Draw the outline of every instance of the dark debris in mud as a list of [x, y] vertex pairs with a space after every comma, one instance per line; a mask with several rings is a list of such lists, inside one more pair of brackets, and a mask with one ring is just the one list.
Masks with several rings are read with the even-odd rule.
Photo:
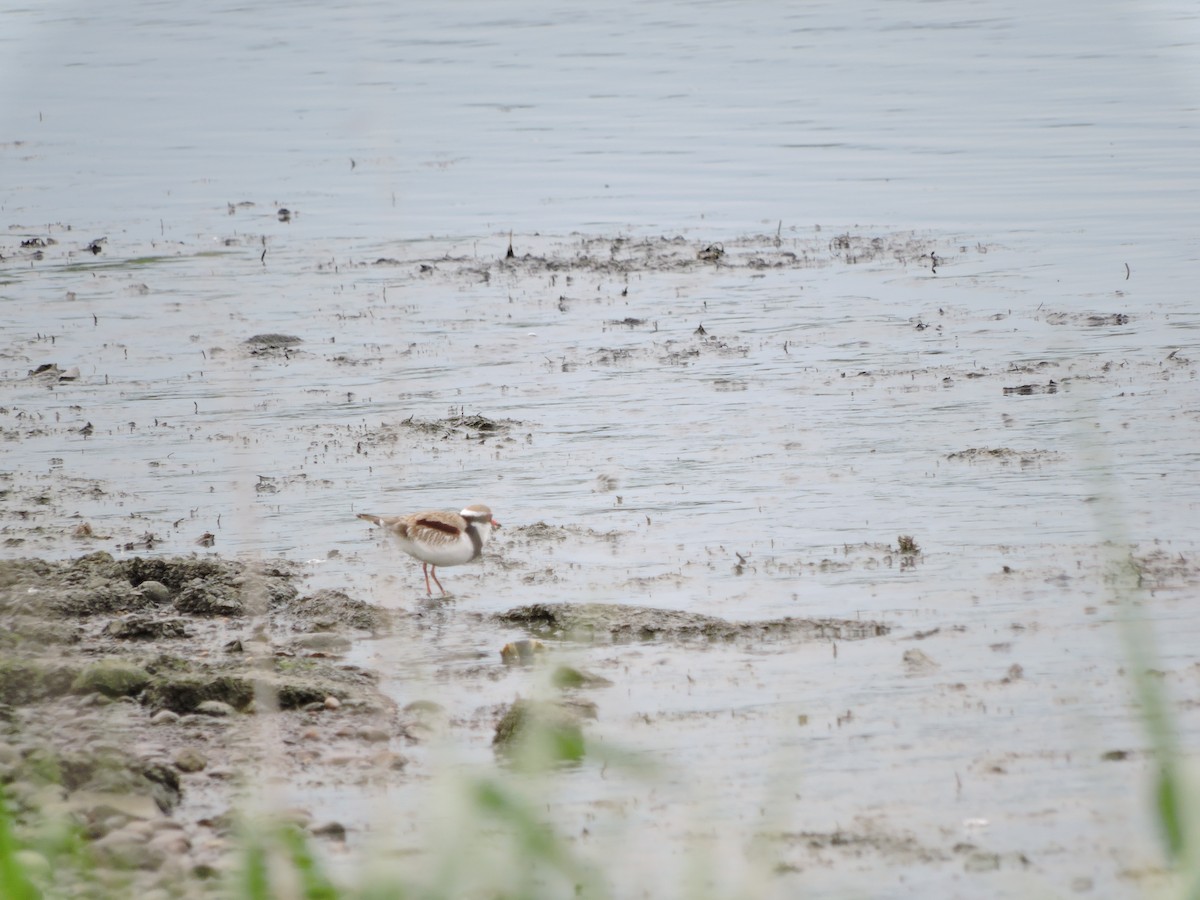
[[251, 357], [266, 358], [290, 358], [296, 351], [296, 347], [303, 342], [301, 338], [291, 335], [272, 333], [256, 334], [245, 340], [243, 345]]
[[1060, 455], [1054, 451], [1036, 449], [1032, 450], [1020, 451], [1009, 448], [970, 448], [966, 450], [951, 452], [946, 457], [949, 461], [970, 462], [983, 462], [990, 461], [1005, 464], [1017, 463], [1023, 466], [1028, 466], [1057, 459]]
[[[831, 239], [822, 236], [819, 229], [789, 229], [785, 236], [782, 226], [772, 235], [750, 235], [719, 242], [674, 236], [628, 238], [577, 236], [566, 242], [553, 242], [535, 235], [516, 237], [516, 246], [492, 259], [450, 254], [435, 258], [404, 259], [384, 256], [367, 265], [413, 266], [420, 278], [435, 275], [451, 278], [489, 281], [493, 278], [548, 275], [554, 278], [569, 278], [578, 275], [600, 275], [622, 279], [645, 272], [723, 271], [813, 268], [836, 264], [861, 265], [879, 262], [929, 268], [934, 274], [973, 248], [938, 248], [932, 241], [912, 233], [869, 235], [846, 232]], [[986, 247], [976, 246], [974, 252], [986, 252]]]
[[1002, 392], [1006, 395], [1011, 395], [1026, 396], [1038, 394], [1054, 394], [1058, 392], [1060, 385], [1054, 380], [1050, 380], [1044, 384], [1034, 383], [1030, 383], [1004, 387]]
[[490, 438], [507, 437], [511, 429], [524, 425], [521, 421], [509, 419], [492, 419], [482, 415], [461, 413], [441, 419], [422, 420], [412, 416], [395, 424], [386, 424], [370, 431], [362, 438], [365, 444], [380, 444], [395, 443], [406, 435], [423, 434], [443, 440], [458, 438], [483, 442]]
[[685, 612], [615, 604], [582, 604], [554, 603], [518, 607], [492, 617], [499, 625], [523, 627], [538, 637], [563, 639], [628, 641], [639, 640], [703, 640], [715, 642], [752, 641], [779, 639], [802, 640], [857, 640], [889, 634], [890, 626], [871, 620], [808, 619], [791, 617], [753, 622], [731, 622], [720, 618]]

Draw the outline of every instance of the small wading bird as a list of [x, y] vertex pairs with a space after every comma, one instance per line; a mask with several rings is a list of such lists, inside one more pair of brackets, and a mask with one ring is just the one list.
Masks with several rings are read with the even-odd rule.
[[358, 517], [383, 528], [395, 538], [404, 552], [422, 562], [428, 596], [432, 596], [430, 574], [444, 596], [446, 592], [437, 577], [435, 568], [465, 564], [479, 557], [493, 530], [502, 527], [493, 517], [490, 508], [484, 505], [476, 504], [465, 508], [459, 514], [437, 511], [429, 511], [401, 516], [382, 516], [360, 513]]

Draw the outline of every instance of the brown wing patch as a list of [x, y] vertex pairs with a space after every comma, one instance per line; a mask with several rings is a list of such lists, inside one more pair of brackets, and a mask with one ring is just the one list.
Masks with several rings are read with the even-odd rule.
[[461, 533], [461, 529], [452, 524], [434, 519], [426, 518], [419, 518], [414, 523], [415, 525], [431, 529], [450, 535], [456, 536]]

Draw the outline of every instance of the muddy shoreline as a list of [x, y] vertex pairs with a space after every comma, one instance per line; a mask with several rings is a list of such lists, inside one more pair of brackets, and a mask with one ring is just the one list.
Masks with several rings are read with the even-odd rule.
[[[266, 778], [316, 786], [429, 778], [433, 772], [412, 772], [405, 750], [425, 741], [437, 703], [415, 701], [401, 708], [380, 690], [378, 674], [343, 660], [353, 640], [401, 630], [419, 632], [424, 611], [385, 610], [330, 589], [303, 593], [299, 566], [282, 559], [245, 563], [213, 556], [178, 558], [132, 556], [119, 561], [102, 551], [59, 563], [30, 559], [0, 560], [0, 772], [19, 835], [28, 838], [51, 823], [80, 829], [95, 871], [86, 877], [112, 885], [126, 878], [131, 890], [178, 889], [182, 877], [197, 891], [218, 890], [239, 860], [235, 829], [240, 816], [257, 814], [243, 787]], [[636, 607], [563, 605], [517, 608], [493, 617], [467, 613], [479, 628], [516, 626], [530, 632], [518, 656], [508, 644], [476, 676], [486, 680], [507, 666], [536, 664], [550, 641], [676, 641], [851, 640], [888, 632], [883, 623], [788, 620], [737, 624], [710, 617]], [[306, 829], [316, 839], [344, 843], [364, 828], [364, 822], [315, 819], [307, 809], [267, 810]], [[576, 695], [610, 681], [563, 667], [556, 674], [570, 709], [588, 708]], [[518, 702], [495, 713], [496, 744], [508, 742], [526, 708]], [[67, 894], [87, 886], [57, 881], [51, 889]], [[268, 732], [276, 748], [261, 743]]]

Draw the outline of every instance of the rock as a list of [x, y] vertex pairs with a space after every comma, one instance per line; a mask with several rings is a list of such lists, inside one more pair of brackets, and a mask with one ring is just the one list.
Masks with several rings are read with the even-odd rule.
[[100, 821], [115, 815], [125, 819], [155, 819], [162, 813], [155, 801], [150, 795], [80, 790], [71, 794], [67, 801], [69, 808], [85, 817], [88, 821]]
[[326, 710], [335, 711], [339, 709], [341, 705], [341, 701], [335, 696], [328, 696], [323, 700], [323, 705]]
[[150, 681], [152, 676], [143, 668], [123, 659], [107, 659], [87, 665], [79, 674], [71, 685], [72, 691], [76, 693], [100, 692], [106, 696], [113, 697], [138, 694]]
[[314, 836], [320, 837], [324, 837], [344, 842], [346, 838], [346, 827], [339, 822], [333, 821], [312, 829], [311, 832]]
[[217, 717], [227, 717], [235, 715], [236, 711], [232, 705], [220, 700], [206, 700], [198, 704], [196, 708], [196, 712], [202, 715]]
[[254, 690], [248, 679], [232, 676], [203, 676], [168, 673], [159, 676], [147, 686], [144, 701], [153, 709], [167, 709], [182, 714], [196, 711], [203, 702], [210, 700], [219, 700], [238, 710], [246, 709], [253, 700]]
[[559, 665], [551, 675], [551, 683], [556, 687], [561, 689], [608, 686], [612, 684], [609, 679], [565, 665]]
[[0, 656], [0, 702], [19, 707], [68, 692], [80, 670], [67, 664], [47, 660], [22, 659]]
[[207, 764], [207, 758], [194, 748], [184, 748], [177, 753], [173, 762], [176, 768], [185, 773], [193, 773], [203, 770]]
[[903, 663], [906, 673], [910, 675], [918, 675], [931, 674], [941, 667], [930, 657], [922, 651], [917, 649], [909, 649], [903, 653]]
[[436, 715], [440, 715], [444, 713], [444, 707], [440, 704], [434, 701], [421, 699], [410, 702], [403, 707], [403, 712], [416, 716]]
[[165, 604], [170, 601], [172, 595], [170, 589], [160, 581], [149, 579], [140, 583], [137, 588], [147, 600], [157, 605]]
[[279, 613], [308, 622], [324, 621], [352, 629], [375, 632], [387, 629], [391, 622], [392, 613], [361, 600], [352, 599], [342, 591], [324, 589], [307, 596], [289, 598], [278, 606]]
[[228, 585], [217, 581], [206, 581], [199, 579], [193, 579], [182, 588], [175, 601], [176, 609], [184, 613], [200, 616], [242, 616], [245, 611], [240, 592]]
[[585, 752], [584, 739], [577, 712], [560, 703], [518, 699], [508, 709], [496, 726], [492, 744], [497, 750], [513, 756], [536, 767], [557, 762], [582, 760]]
[[191, 843], [186, 834], [181, 830], [157, 830], [149, 840], [149, 845], [153, 848], [161, 850], [166, 857], [177, 857], [188, 852], [191, 848]]
[[107, 864], [124, 868], [134, 868], [146, 870], [156, 870], [164, 863], [167, 854], [162, 848], [153, 846], [146, 841], [145, 837], [128, 832], [124, 829], [118, 829], [93, 842], [92, 847], [100, 859]]
[[150, 721], [152, 725], [168, 725], [173, 724], [179, 721], [180, 717], [177, 713], [165, 709], [159, 711], [151, 716]]
[[546, 651], [544, 643], [538, 640], [524, 639], [505, 644], [500, 651], [502, 662], [506, 665], [528, 665], [534, 661], [535, 657], [544, 655]]
[[154, 640], [166, 638], [180, 638], [188, 636], [185, 619], [179, 618], [156, 618], [143, 614], [134, 613], [112, 621], [105, 628], [106, 633], [119, 639], [137, 639]]
[[356, 736], [360, 739], [369, 742], [376, 743], [380, 743], [389, 741], [391, 736], [385, 729], [375, 726], [365, 726], [358, 729]]

